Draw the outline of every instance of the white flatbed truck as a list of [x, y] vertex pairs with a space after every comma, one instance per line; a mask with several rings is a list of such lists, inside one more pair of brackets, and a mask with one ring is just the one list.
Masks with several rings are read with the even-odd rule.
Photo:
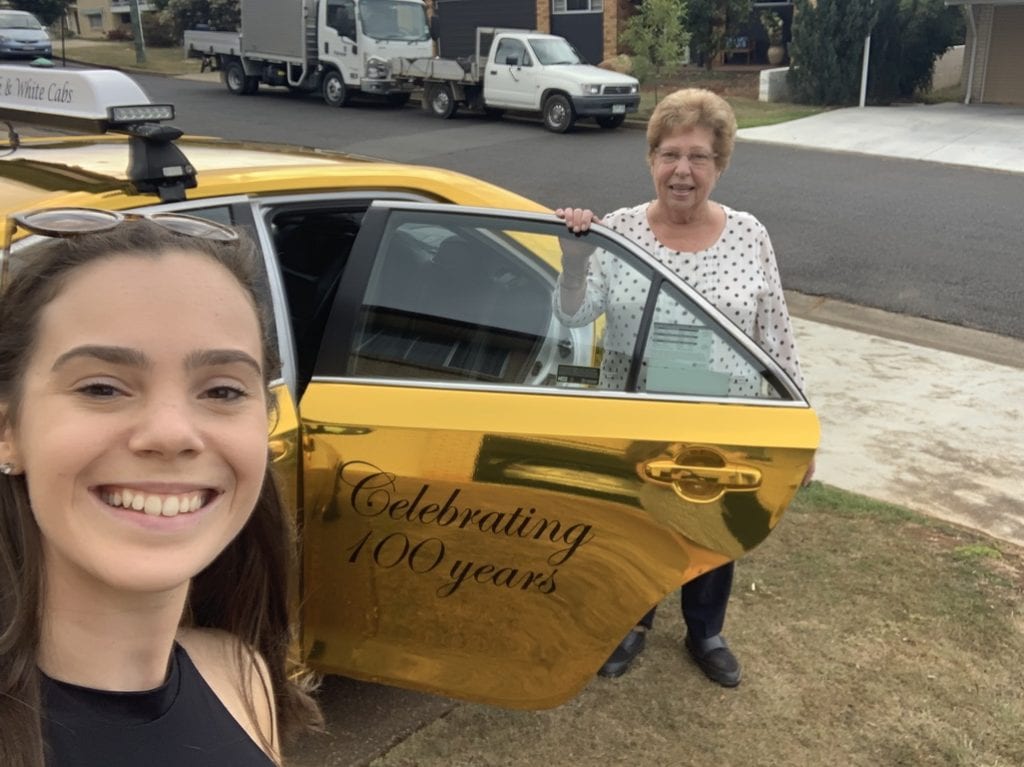
[[640, 98], [638, 81], [633, 77], [586, 64], [568, 41], [561, 37], [532, 31], [481, 27], [477, 30], [475, 55], [467, 58], [421, 58], [402, 56], [391, 59], [390, 70], [395, 81], [423, 88], [423, 107], [442, 119], [452, 117], [461, 105], [499, 116], [506, 110], [540, 113], [547, 129], [559, 133], [569, 131], [579, 117], [592, 117], [603, 129], [620, 127], [628, 114], [638, 111]]

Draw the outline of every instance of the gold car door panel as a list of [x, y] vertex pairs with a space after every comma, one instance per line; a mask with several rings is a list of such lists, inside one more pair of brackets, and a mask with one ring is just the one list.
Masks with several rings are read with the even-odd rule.
[[[645, 312], [632, 348], [606, 338], [601, 318], [569, 328], [552, 307], [565, 226], [548, 216], [388, 202], [368, 210], [336, 297], [311, 380], [300, 401], [303, 493], [302, 649], [308, 662], [319, 670], [509, 707], [536, 708], [558, 705], [581, 689], [640, 615], [682, 583], [752, 549], [773, 530], [808, 466], [818, 439], [817, 417], [784, 372], [705, 303], [616, 236], [600, 230], [587, 237], [635, 271]], [[618, 383], [601, 364], [611, 354], [625, 354], [633, 363]], [[680, 355], [704, 334], [704, 344], [721, 346], [713, 371], [702, 354]], [[684, 327], [685, 348], [661, 337], [671, 337]], [[744, 394], [729, 394], [735, 380], [744, 381]], [[658, 393], [643, 390], [648, 379], [657, 379]]]

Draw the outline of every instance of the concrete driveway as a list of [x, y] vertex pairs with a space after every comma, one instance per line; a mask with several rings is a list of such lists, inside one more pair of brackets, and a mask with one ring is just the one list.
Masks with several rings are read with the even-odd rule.
[[1005, 171], [1024, 173], [1024, 107], [943, 103], [934, 105], [910, 105], [837, 109], [781, 124], [740, 130], [738, 136], [743, 139], [813, 148], [853, 152], [987, 168]]

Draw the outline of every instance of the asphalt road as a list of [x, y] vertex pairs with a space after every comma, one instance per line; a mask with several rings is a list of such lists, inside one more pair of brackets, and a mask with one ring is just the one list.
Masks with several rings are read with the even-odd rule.
[[[932, 163], [741, 142], [714, 195], [718, 201], [756, 214], [767, 226], [775, 245], [787, 289], [1024, 339], [1024, 248], [1019, 241], [1024, 175]], [[219, 84], [138, 76], [153, 100], [176, 104], [176, 124], [188, 132], [238, 139], [288, 142], [458, 170], [491, 181], [553, 207], [564, 204], [585, 205], [601, 212], [648, 199], [653, 191], [644, 161], [645, 137], [641, 130], [604, 131], [582, 123], [574, 133], [558, 137], [527, 120], [492, 121], [466, 113], [444, 122], [412, 106], [401, 109], [371, 104], [333, 110], [314, 97], [298, 97], [276, 89], [265, 89], [256, 97], [233, 97]]]

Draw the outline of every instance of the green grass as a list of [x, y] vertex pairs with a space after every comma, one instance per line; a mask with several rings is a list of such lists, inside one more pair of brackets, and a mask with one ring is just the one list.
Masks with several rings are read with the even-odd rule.
[[740, 97], [726, 97], [736, 113], [738, 128], [750, 128], [786, 122], [826, 111], [827, 107], [794, 104], [782, 102], [762, 102], [757, 100]]
[[[776, 124], [826, 111], [827, 107], [792, 104], [784, 102], [762, 102], [754, 98], [727, 95], [723, 96], [730, 104], [735, 112], [739, 129]], [[656, 104], [654, 93], [645, 91], [641, 95], [641, 104], [635, 119], [648, 119]], [[659, 98], [668, 94], [669, 90], [659, 90]]]
[[[1024, 765], [1024, 740], [1019, 733], [1024, 711], [1019, 672], [1024, 665], [1024, 549], [900, 508], [815, 483], [799, 493], [770, 539], [738, 564], [726, 633], [744, 665], [745, 680], [737, 690], [724, 690], [706, 681], [681, 652], [682, 627], [676, 594], [665, 599], [643, 655], [628, 674], [616, 680], [596, 679], [574, 700], [546, 712], [513, 712], [465, 703], [419, 730], [372, 763], [375, 767], [550, 766], [576, 764], [827, 766], [1006, 767]], [[312, 767], [299, 748], [294, 765]]]
[[[170, 75], [182, 75], [200, 72], [200, 62], [196, 59], [186, 59], [182, 47], [166, 48], [147, 47], [146, 52], [146, 61], [142, 63], [137, 61], [134, 44], [130, 42], [112, 42], [77, 40], [72, 44], [67, 46], [66, 53], [68, 60], [80, 62], [97, 66]], [[58, 42], [54, 52], [55, 58], [59, 58], [60, 48]]]
[[950, 103], [958, 103], [964, 100], [964, 90], [962, 86], [958, 84], [950, 87], [930, 91], [919, 96], [918, 100], [925, 104]]

